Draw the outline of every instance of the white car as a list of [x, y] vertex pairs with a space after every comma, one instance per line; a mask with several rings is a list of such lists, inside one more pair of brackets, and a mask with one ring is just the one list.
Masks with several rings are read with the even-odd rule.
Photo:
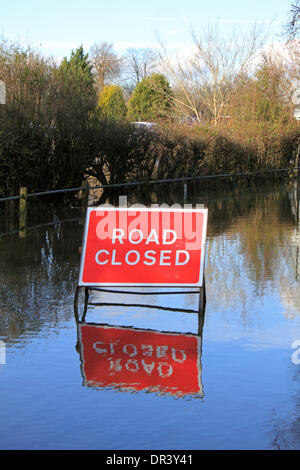
[[136, 128], [140, 128], [149, 129], [156, 126], [157, 125], [156, 123], [148, 122], [143, 122], [140, 121], [136, 122], [132, 122], [130, 123], [136, 127]]

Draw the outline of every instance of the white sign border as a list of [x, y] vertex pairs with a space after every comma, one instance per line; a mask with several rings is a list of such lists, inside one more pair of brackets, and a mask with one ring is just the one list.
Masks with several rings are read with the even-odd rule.
[[[181, 287], [203, 287], [205, 256], [208, 210], [207, 208], [152, 208], [138, 207], [120, 208], [108, 206], [92, 207], [87, 208], [84, 231], [83, 235], [81, 253], [79, 273], [78, 284], [79, 287]], [[204, 218], [202, 234], [199, 280], [195, 283], [117, 283], [106, 283], [102, 282], [96, 283], [87, 283], [82, 280], [84, 264], [86, 244], [90, 217], [91, 211], [117, 211], [138, 212], [142, 211], [161, 212], [199, 212], [204, 214]]]

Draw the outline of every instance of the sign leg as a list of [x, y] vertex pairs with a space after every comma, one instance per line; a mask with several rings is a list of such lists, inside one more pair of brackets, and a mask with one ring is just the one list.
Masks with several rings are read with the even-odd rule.
[[198, 309], [199, 313], [203, 313], [204, 315], [204, 312], [206, 304], [206, 293], [205, 282], [205, 278], [203, 278], [203, 286], [199, 288], [199, 305]]
[[198, 318], [198, 332], [199, 336], [203, 336], [202, 335], [203, 330], [205, 313], [206, 301], [206, 293], [205, 282], [205, 278], [203, 278], [203, 285], [199, 290], [199, 299]]
[[75, 291], [74, 302], [74, 314], [76, 322], [77, 324], [79, 320], [78, 311], [78, 301], [79, 291], [80, 287], [78, 286], [77, 286]]

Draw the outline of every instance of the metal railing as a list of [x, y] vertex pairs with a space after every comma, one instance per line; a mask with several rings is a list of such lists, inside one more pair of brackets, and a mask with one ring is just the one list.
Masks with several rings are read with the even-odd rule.
[[130, 182], [106, 184], [102, 184], [91, 186], [86, 182], [80, 187], [51, 190], [41, 192], [27, 193], [27, 188], [21, 186], [19, 195], [11, 196], [0, 198], [0, 202], [19, 200], [19, 229], [9, 233], [19, 232], [20, 237], [25, 236], [26, 225], [27, 211], [27, 201], [29, 198], [73, 192], [77, 192], [81, 193], [79, 198], [81, 202], [82, 218], [88, 203], [89, 190], [90, 191], [97, 189], [103, 189], [135, 186], [139, 186], [143, 185], [147, 186], [156, 184], [191, 181], [195, 182], [195, 181], [208, 179], [223, 178], [242, 177], [260, 175], [268, 173], [290, 172], [290, 173], [294, 174], [294, 172], [300, 175], [300, 167], [285, 167], [287, 168], [267, 169], [263, 169], [245, 172], [216, 174], [210, 175], [195, 175], [187, 177], [170, 178], [151, 180], [146, 180]]
[[19, 195], [0, 198], [0, 202], [12, 200], [24, 199], [28, 198], [61, 193], [85, 191], [89, 190], [122, 187], [144, 185], [148, 185], [164, 183], [177, 182], [189, 181], [205, 179], [234, 177], [251, 176], [267, 173], [286, 172], [292, 172], [300, 170], [300, 167], [285, 167], [287, 168], [267, 169], [261, 169], [248, 172], [228, 173], [209, 175], [198, 175], [187, 177], [170, 178], [153, 180], [146, 180], [131, 182], [101, 184], [93, 186], [88, 185], [79, 187], [53, 190], [50, 190], [42, 192], [28, 193], [27, 195], [21, 194]]

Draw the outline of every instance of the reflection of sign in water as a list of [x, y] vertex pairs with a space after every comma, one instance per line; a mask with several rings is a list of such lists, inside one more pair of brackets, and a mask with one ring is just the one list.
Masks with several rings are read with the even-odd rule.
[[85, 385], [100, 387], [117, 387], [123, 389], [129, 389], [138, 391], [145, 390], [172, 394], [177, 396], [190, 395], [203, 395], [201, 379], [201, 337], [192, 334], [162, 333], [154, 331], [89, 324], [78, 324], [78, 339], [80, 344], [82, 373]]
[[141, 286], [153, 285], [158, 286], [202, 286], [204, 261], [207, 218], [207, 209], [186, 209], [106, 208], [88, 208], [83, 243], [79, 282], [79, 286], [119, 285], [128, 286], [132, 285]]

